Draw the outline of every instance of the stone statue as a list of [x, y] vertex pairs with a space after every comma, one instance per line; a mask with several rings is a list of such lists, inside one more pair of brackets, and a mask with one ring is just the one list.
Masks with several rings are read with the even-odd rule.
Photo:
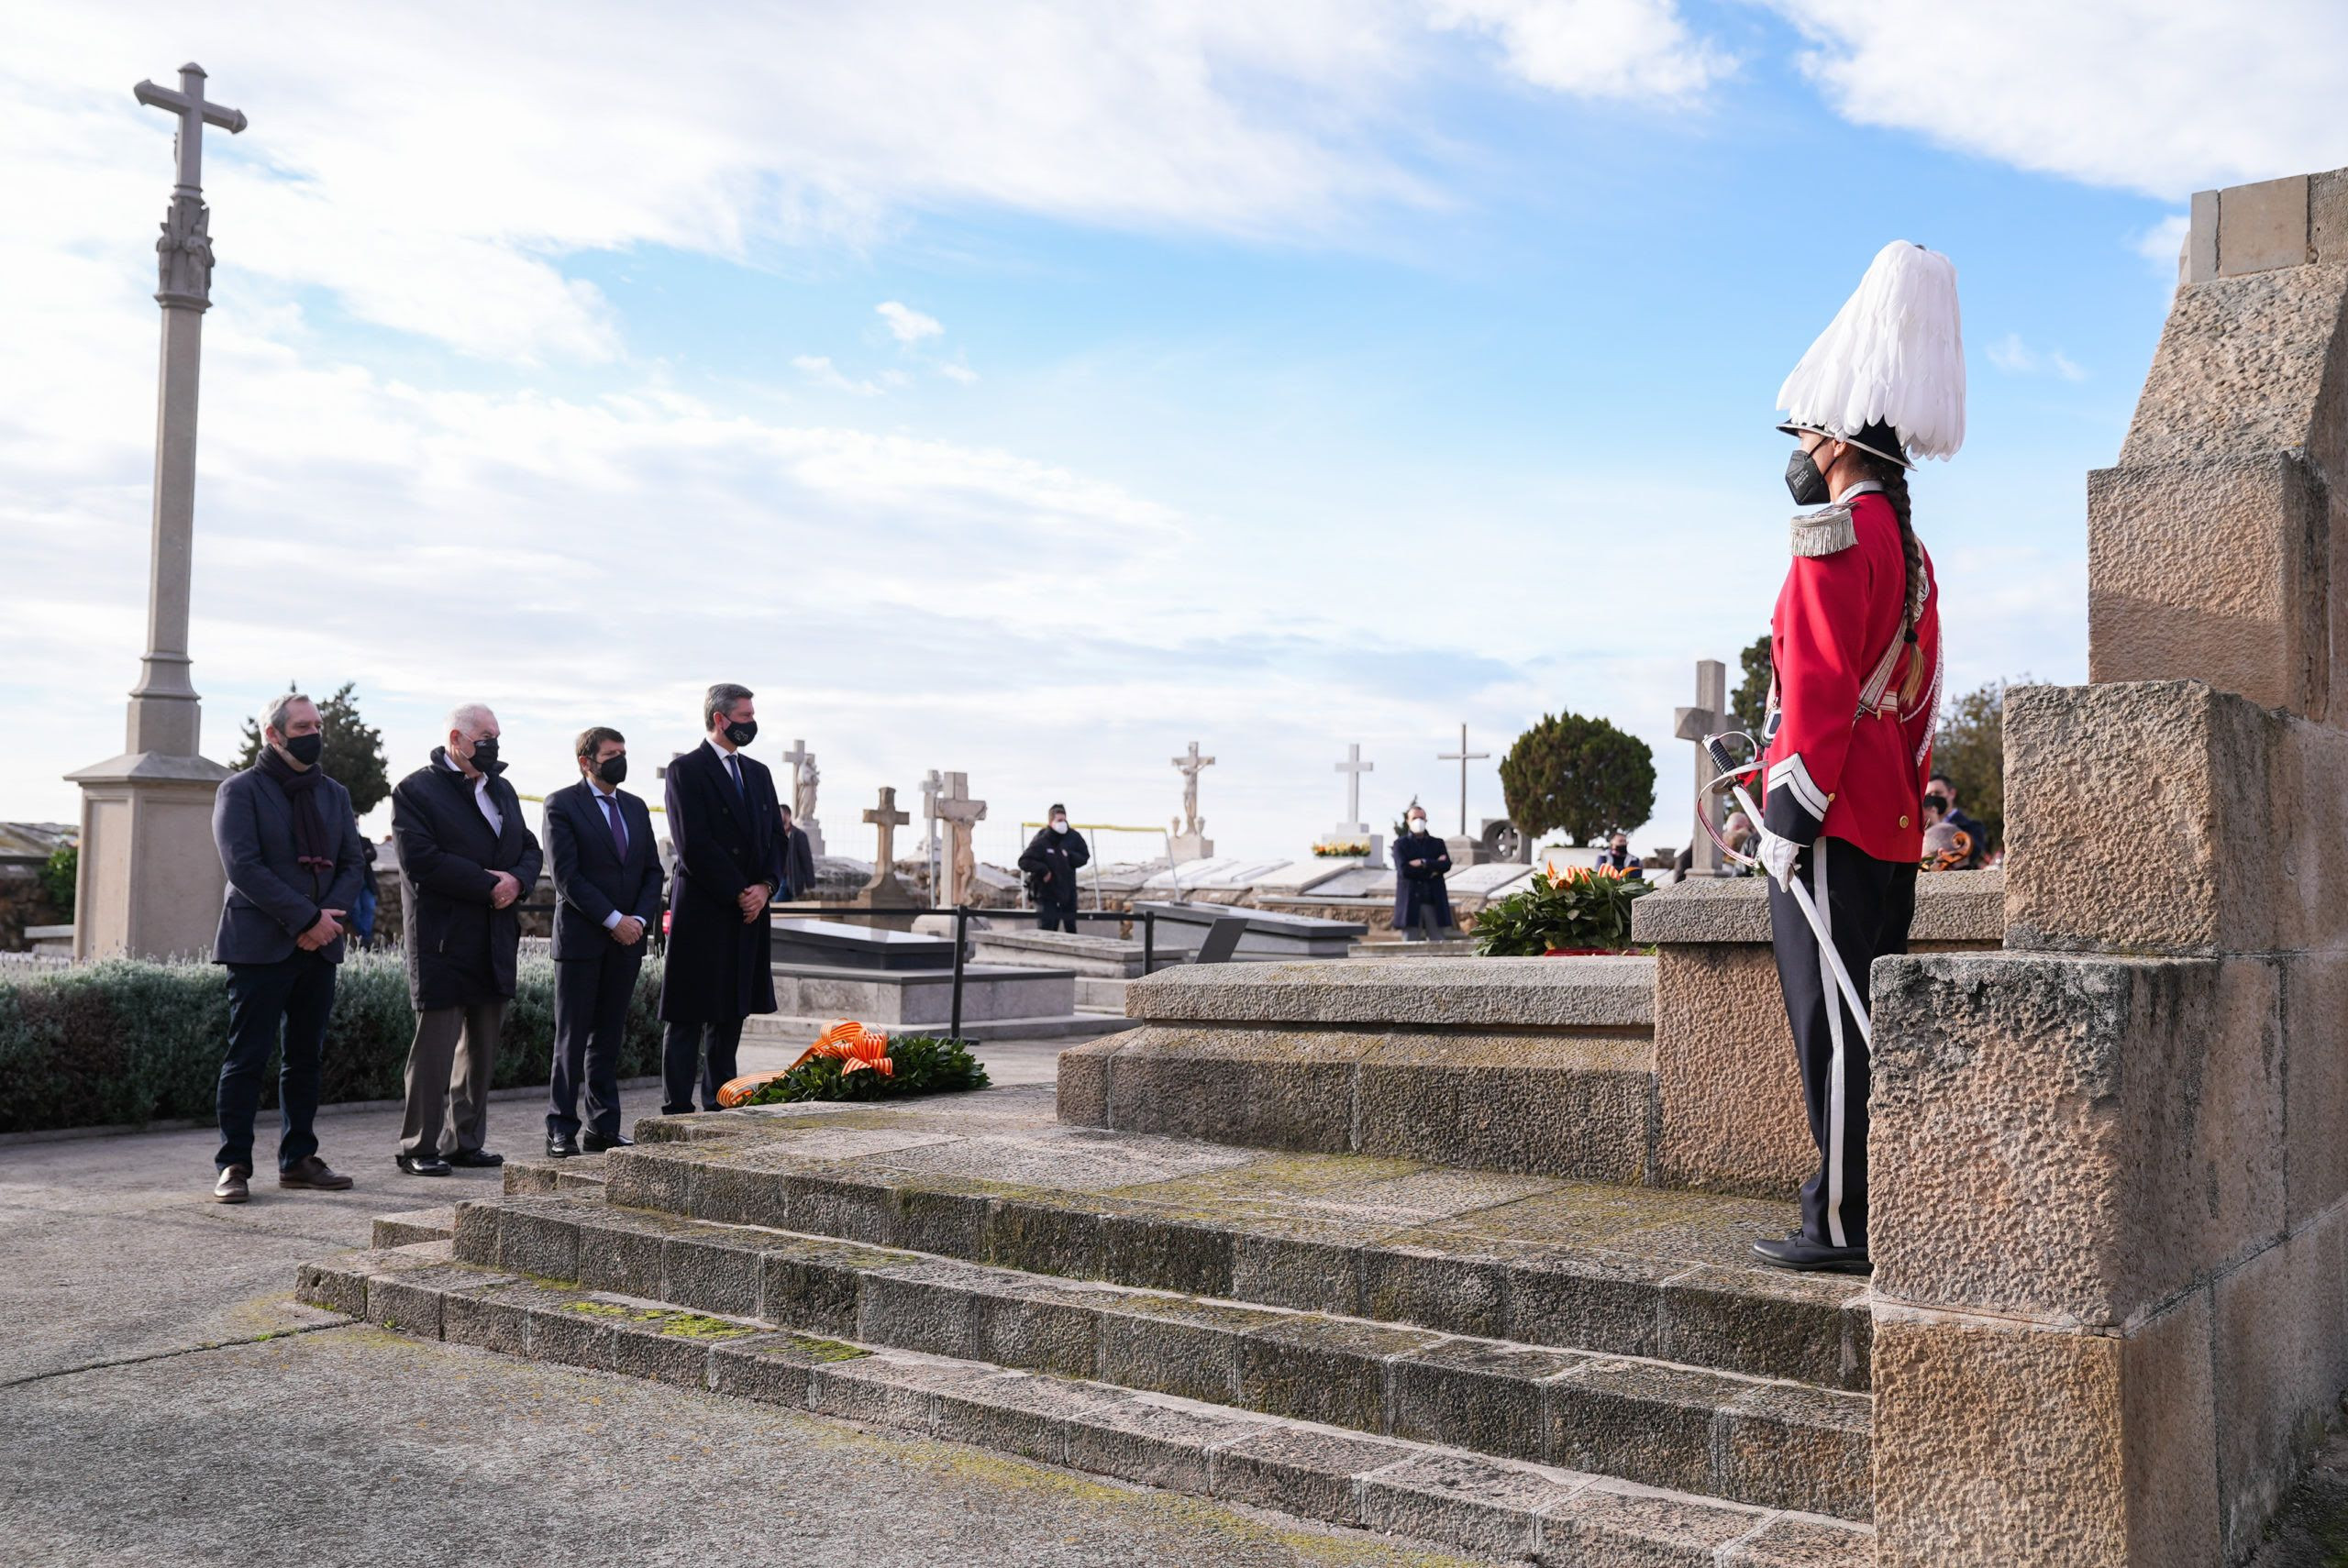
[[814, 754], [808, 753], [801, 759], [794, 775], [792, 785], [792, 812], [794, 821], [802, 823], [816, 819], [816, 807], [820, 774]]
[[183, 196], [174, 199], [166, 220], [160, 226], [162, 237], [155, 243], [159, 258], [159, 295], [208, 304], [209, 282], [215, 258], [208, 238], [208, 207], [202, 201]]

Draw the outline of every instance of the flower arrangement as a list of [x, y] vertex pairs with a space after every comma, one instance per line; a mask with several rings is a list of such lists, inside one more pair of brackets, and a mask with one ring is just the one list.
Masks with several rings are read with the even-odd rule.
[[1313, 845], [1312, 854], [1317, 857], [1332, 858], [1342, 857], [1366, 857], [1371, 853], [1371, 845], [1365, 840], [1321, 841]]
[[1533, 876], [1530, 887], [1490, 902], [1478, 916], [1476, 929], [1481, 955], [1498, 956], [1533, 956], [1562, 950], [1618, 949], [1629, 944], [1632, 902], [1653, 889], [1651, 884], [1610, 867], [1570, 867], [1561, 873], [1552, 864]]
[[866, 1100], [937, 1092], [957, 1092], [989, 1087], [986, 1070], [963, 1042], [932, 1035], [910, 1035], [892, 1040], [887, 1033], [851, 1020], [832, 1024], [784, 1071], [736, 1077], [722, 1088], [718, 1097], [721, 1107], [772, 1105], [818, 1100]]

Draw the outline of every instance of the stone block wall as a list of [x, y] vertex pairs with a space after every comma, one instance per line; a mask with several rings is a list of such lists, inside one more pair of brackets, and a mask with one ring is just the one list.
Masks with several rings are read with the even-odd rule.
[[2018, 689], [2006, 704], [2006, 951], [1884, 961], [1877, 968], [1871, 1137], [1876, 1509], [1880, 1564], [2161, 1565], [2241, 1562], [2248, 1556], [2348, 1391], [2348, 585], [2335, 561], [2348, 439], [2348, 172], [2198, 196], [2186, 275], [2119, 465], [2089, 481], [2090, 687]]

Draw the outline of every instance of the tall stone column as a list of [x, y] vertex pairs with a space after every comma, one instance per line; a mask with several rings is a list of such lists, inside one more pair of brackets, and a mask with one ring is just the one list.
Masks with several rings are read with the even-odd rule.
[[205, 100], [201, 67], [183, 65], [178, 92], [142, 82], [135, 91], [139, 102], [178, 116], [177, 181], [157, 247], [161, 328], [147, 641], [138, 682], [129, 694], [124, 753], [66, 776], [82, 788], [81, 848], [74, 941], [75, 957], [189, 955], [209, 946], [226, 879], [211, 839], [212, 799], [228, 770], [201, 756], [201, 702], [190, 679], [189, 636], [201, 332], [213, 261], [200, 183], [202, 128], [206, 122], [238, 133], [246, 124], [244, 115]]

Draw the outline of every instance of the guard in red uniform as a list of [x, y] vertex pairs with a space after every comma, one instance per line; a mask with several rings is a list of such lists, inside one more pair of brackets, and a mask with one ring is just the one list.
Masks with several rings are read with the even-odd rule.
[[[1758, 855], [1769, 876], [1773, 941], [1821, 1166], [1801, 1188], [1802, 1226], [1789, 1238], [1755, 1243], [1764, 1261], [1796, 1270], [1867, 1271], [1866, 1143], [1870, 1062], [1865, 1022], [1841, 992], [1829, 947], [1865, 1006], [1873, 959], [1906, 950], [1922, 844], [1922, 799], [1942, 683], [1939, 610], [1932, 564], [1912, 526], [1907, 482], [1911, 455], [1950, 457], [1963, 441], [1963, 362], [1953, 266], [1939, 254], [1899, 241], [1878, 254], [1860, 289], [1789, 378], [1778, 399], [1798, 447], [1788, 464], [1788, 489], [1806, 512], [1792, 521], [1792, 564], [1771, 619], [1774, 681], [1762, 763], [1766, 788]], [[1799, 879], [1818, 914], [1815, 927], [1792, 892]]]

